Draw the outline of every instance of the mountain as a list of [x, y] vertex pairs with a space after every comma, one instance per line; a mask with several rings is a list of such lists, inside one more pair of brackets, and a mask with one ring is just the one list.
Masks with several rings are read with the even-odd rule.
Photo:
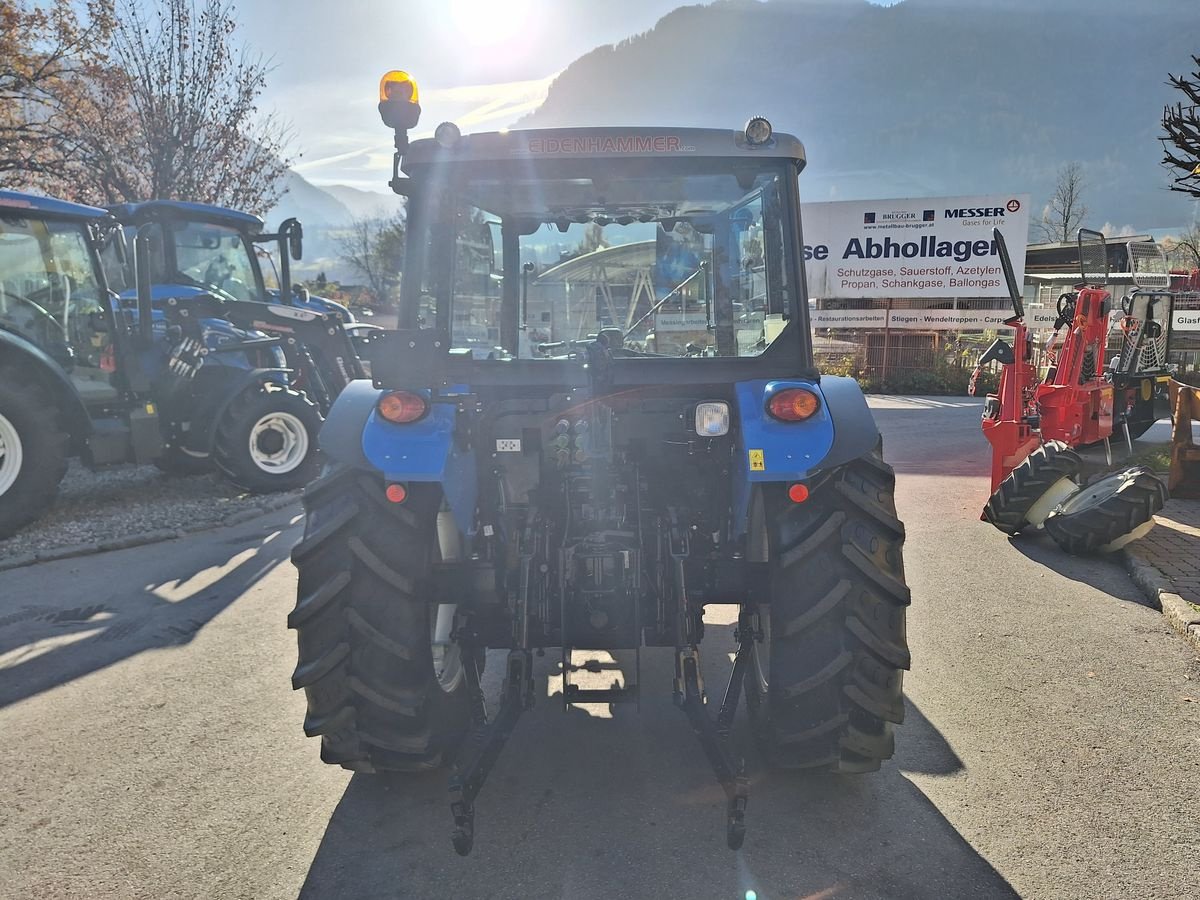
[[326, 185], [321, 188], [344, 206], [356, 218], [372, 218], [390, 215], [402, 209], [403, 200], [397, 194], [364, 190], [344, 185]]
[[351, 210], [340, 200], [329, 191], [313, 185], [295, 171], [289, 170], [284, 177], [284, 191], [274, 206], [265, 217], [267, 227], [274, 228], [287, 217], [297, 217], [306, 228], [346, 224], [353, 216]]
[[808, 149], [809, 165], [801, 181], [802, 195], [811, 200], [1030, 192], [1036, 217], [1052, 193], [1060, 166], [1074, 160], [1085, 166], [1088, 225], [1144, 229], [1186, 223], [1200, 211], [1194, 201], [1168, 191], [1158, 138], [1163, 107], [1183, 98], [1166, 84], [1167, 73], [1189, 72], [1200, 28], [1200, 4], [1192, 0], [1150, 0], [1132, 5], [1124, 0], [904, 0], [891, 6], [829, 0], [720, 0], [710, 5], [683, 7], [665, 16], [652, 30], [612, 46], [599, 47], [566, 68], [553, 83], [541, 107], [517, 123], [517, 127], [632, 124], [738, 128], [752, 115], [766, 115], [778, 129], [799, 135]]

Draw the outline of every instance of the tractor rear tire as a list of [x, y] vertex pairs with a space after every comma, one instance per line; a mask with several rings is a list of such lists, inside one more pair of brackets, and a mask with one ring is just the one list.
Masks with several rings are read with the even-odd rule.
[[[903, 720], [902, 678], [911, 661], [906, 639], [906, 609], [910, 602], [901, 555], [905, 531], [895, 512], [893, 472], [876, 451], [851, 462], [810, 487], [810, 499], [794, 504], [782, 495], [758, 495], [752, 515], [760, 520], [751, 533], [764, 529], [771, 580], [769, 613], [760, 609], [761, 641], [755, 643], [746, 685], [747, 705], [755, 733], [767, 759], [776, 767], [846, 773], [874, 772], [894, 751], [893, 725]], [[752, 540], [751, 555], [761, 556]]]
[[1006, 534], [1014, 535], [1022, 531], [1039, 529], [1049, 513], [1056, 505], [1075, 491], [1078, 486], [1074, 480], [1082, 468], [1082, 460], [1076, 451], [1059, 441], [1050, 441], [1037, 448], [1002, 481], [989, 499], [983, 513], [984, 519]]
[[262, 384], [245, 391], [232, 402], [221, 418], [214, 445], [213, 462], [233, 483], [251, 492], [266, 493], [295, 490], [310, 482], [319, 471], [317, 437], [322, 421], [317, 407], [302, 393], [280, 385]]
[[288, 618], [288, 626], [297, 630], [299, 658], [293, 677], [293, 688], [306, 690], [308, 710], [303, 729], [308, 736], [321, 736], [321, 760], [357, 771], [414, 771], [439, 767], [450, 760], [468, 732], [469, 699], [459, 646], [452, 643], [436, 669], [431, 630], [432, 605], [421, 594], [437, 551], [436, 519], [442, 493], [436, 485], [413, 485], [403, 505], [388, 502], [381, 477], [338, 466], [307, 487], [305, 535], [291, 553], [299, 574], [297, 605]]
[[43, 514], [52, 502], [67, 468], [67, 448], [69, 437], [63, 427], [60, 412], [47, 392], [35, 382], [22, 382], [16, 369], [0, 368], [0, 539], [10, 536]]
[[1167, 499], [1167, 487], [1149, 468], [1139, 466], [1099, 478], [1057, 506], [1045, 520], [1045, 529], [1063, 550], [1073, 555], [1084, 555], [1100, 552], [1112, 552], [1145, 535], [1154, 525], [1153, 515], [1162, 509]]

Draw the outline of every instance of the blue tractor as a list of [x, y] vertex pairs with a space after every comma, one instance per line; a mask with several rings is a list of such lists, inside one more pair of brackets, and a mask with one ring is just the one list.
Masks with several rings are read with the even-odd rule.
[[[410, 77], [393, 71], [381, 85], [380, 111], [397, 136], [393, 189], [409, 198], [408, 243], [398, 328], [377, 338], [371, 381], [354, 382], [336, 401], [320, 435], [329, 468], [305, 490], [306, 532], [291, 554], [300, 578], [289, 625], [297, 630], [299, 658], [292, 685], [307, 692], [306, 734], [320, 737], [322, 760], [361, 772], [416, 771], [449, 764], [454, 847], [464, 855], [474, 843], [476, 798], [520, 714], [538, 699], [531, 658], [553, 647], [561, 650], [559, 700], [563, 705], [637, 702], [641, 653], [653, 647], [674, 656], [674, 692], [727, 795], [726, 842], [735, 849], [744, 841], [747, 781], [730, 732], [741, 695], [766, 759], [778, 767], [842, 773], [872, 772], [893, 753], [893, 726], [903, 718], [902, 673], [908, 666], [903, 535], [878, 429], [855, 380], [820, 374], [813, 360], [806, 298], [797, 177], [806, 163], [802, 143], [757, 117], [742, 129], [570, 128], [463, 135], [447, 122], [429, 140], [407, 141], [419, 111]], [[709, 604], [738, 607], [732, 676], [720, 704], [707, 703], [699, 656]], [[499, 707], [487, 715], [479, 682], [485, 648], [507, 652]], [[472, 352], [478, 340], [495, 341], [498, 352]], [[622, 653], [620, 665], [595, 659], [600, 652]]]
[[[294, 489], [310, 481], [318, 465], [316, 434], [322, 420], [317, 406], [290, 383], [291, 371], [277, 337], [233, 325], [203, 300], [154, 308], [146, 265], [133, 295], [123, 300], [110, 290], [101, 253], [124, 263], [125, 246], [120, 227], [105, 210], [32, 195], [0, 191], [0, 538], [9, 535], [41, 514], [51, 502], [71, 455], [91, 466], [128, 462], [210, 459], [235, 483], [255, 492]], [[154, 228], [139, 235], [138, 257], [147, 255]]]
[[[308, 291], [291, 283], [290, 262], [302, 258], [302, 224], [292, 217], [284, 221], [276, 233], [265, 233], [263, 219], [251, 214], [213, 205], [170, 200], [154, 200], [113, 206], [108, 209], [133, 240], [141, 227], [150, 223], [161, 229], [164, 237], [161, 247], [156, 247], [151, 262], [154, 300], [158, 301], [170, 297], [183, 299], [203, 293], [229, 300], [282, 304], [336, 317], [347, 326], [355, 321], [347, 307], [335, 301], [311, 295]], [[267, 288], [256, 250], [277, 244], [279, 257], [278, 288]], [[131, 279], [132, 270], [125, 266], [126, 279]]]

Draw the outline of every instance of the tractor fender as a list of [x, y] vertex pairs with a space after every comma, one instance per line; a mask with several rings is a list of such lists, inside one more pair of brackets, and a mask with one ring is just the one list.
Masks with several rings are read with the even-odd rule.
[[820, 386], [834, 425], [834, 443], [817, 468], [826, 469], [841, 466], [872, 451], [878, 444], [880, 433], [858, 382], [854, 378], [837, 376], [822, 376]]
[[383, 390], [374, 387], [370, 380], [352, 380], [337, 397], [328, 413], [319, 433], [320, 450], [331, 460], [353, 468], [370, 471], [375, 469], [364, 453], [363, 446], [365, 429]]
[[61, 365], [42, 349], [25, 338], [0, 328], [0, 361], [14, 360], [19, 370], [26, 373], [35, 374], [51, 393], [63, 414], [63, 419], [69, 431], [72, 450], [76, 453], [83, 447], [92, 430], [91, 419], [78, 391]]
[[[736, 386], [739, 422], [738, 456], [733, 467], [733, 520], [735, 536], [746, 533], [751, 498], [755, 484], [802, 481], [819, 472], [843, 465], [871, 451], [878, 443], [879, 433], [860, 387], [853, 378], [825, 376], [819, 380], [795, 379], [739, 382]], [[802, 388], [816, 393], [821, 399], [820, 407], [812, 417], [802, 422], [788, 423], [776, 421], [766, 413], [766, 403], [772, 394], [789, 388]]]
[[[379, 474], [388, 482], [439, 483], [459, 530], [468, 536], [475, 532], [475, 512], [478, 488], [474, 450], [455, 439], [457, 402], [433, 402], [427, 415], [413, 423], [398, 425], [385, 421], [376, 411], [377, 398], [386, 391], [374, 388], [366, 379], [351, 382], [338, 396], [320, 432], [321, 451], [338, 463]], [[456, 387], [455, 392], [465, 392], [466, 388]], [[419, 391], [429, 399], [429, 391]]]

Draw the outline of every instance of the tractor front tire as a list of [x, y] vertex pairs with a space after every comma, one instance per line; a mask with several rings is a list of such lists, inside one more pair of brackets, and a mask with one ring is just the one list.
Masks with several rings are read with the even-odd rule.
[[430, 624], [434, 607], [421, 595], [437, 550], [436, 519], [442, 493], [436, 485], [413, 485], [403, 505], [387, 501], [382, 478], [344, 467], [334, 469], [307, 487], [305, 535], [291, 553], [299, 574], [297, 602], [287, 624], [297, 630], [299, 658], [293, 677], [293, 688], [306, 690], [308, 710], [303, 729], [308, 736], [321, 736], [321, 760], [357, 771], [414, 771], [438, 767], [450, 760], [468, 732], [469, 699], [459, 646], [452, 643], [436, 665]]
[[35, 382], [22, 382], [15, 368], [0, 369], [0, 539], [10, 536], [43, 514], [52, 502], [67, 468], [67, 452], [68, 436], [62, 425], [60, 412], [47, 392]]
[[304, 395], [292, 389], [273, 384], [261, 384], [245, 391], [232, 402], [219, 423], [214, 445], [213, 462], [235, 484], [251, 492], [264, 493], [294, 490], [304, 486], [316, 476], [319, 468], [317, 437], [321, 424], [321, 416], [316, 406]]
[[875, 451], [836, 470], [811, 488], [808, 501], [794, 504], [781, 495], [758, 495], [752, 514], [766, 530], [767, 560], [771, 574], [769, 614], [760, 609], [761, 641], [756, 643], [747, 682], [747, 705], [756, 735], [770, 763], [781, 768], [857, 773], [875, 771], [894, 751], [893, 725], [903, 720], [902, 678], [911, 661], [906, 639], [906, 612], [910, 599], [901, 558], [905, 529], [895, 513], [893, 471]]
[[1085, 555], [1100, 552], [1112, 552], [1145, 535], [1154, 525], [1153, 515], [1162, 509], [1167, 499], [1167, 487], [1149, 468], [1139, 466], [1099, 478], [1057, 506], [1045, 520], [1045, 529], [1063, 550], [1074, 555]]
[[984, 519], [1006, 534], [1014, 535], [1022, 531], [1039, 529], [1053, 508], [1077, 489], [1075, 479], [1083, 465], [1079, 454], [1062, 441], [1050, 441], [1037, 448], [1009, 473], [989, 499], [983, 513]]

